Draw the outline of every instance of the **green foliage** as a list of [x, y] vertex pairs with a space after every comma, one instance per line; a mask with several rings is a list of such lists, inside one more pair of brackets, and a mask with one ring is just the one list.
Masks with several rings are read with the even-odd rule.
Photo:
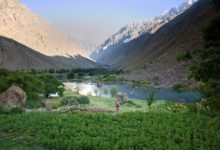
[[138, 87], [139, 86], [144, 87], [148, 87], [150, 84], [150, 82], [145, 80], [132, 80], [131, 85], [132, 83], [132, 87]]
[[[219, 99], [218, 99], [220, 91], [220, 76], [219, 74], [220, 66], [220, 19], [218, 16], [214, 21], [210, 22], [208, 26], [203, 30], [203, 37], [205, 41], [205, 48], [202, 53], [199, 60], [190, 68], [191, 74], [190, 72], [190, 76], [198, 81], [202, 82], [200, 88], [204, 98], [206, 99], [206, 102], [202, 104], [214, 111], [220, 111], [219, 106]], [[220, 8], [219, 5], [219, 1], [217, 0], [210, 0], [210, 3], [216, 7], [216, 8]]]
[[116, 76], [125, 73], [121, 70], [113, 70], [102, 68], [93, 68], [91, 69], [73, 69], [69, 72], [68, 73], [67, 75], [68, 79], [74, 79], [76, 75], [76, 74], [80, 77], [87, 76], [85, 75], [94, 76], [98, 76], [102, 75], [105, 76], [112, 75], [116, 75]]
[[117, 115], [99, 114], [81, 114], [83, 113], [61, 115], [54, 113], [41, 113], [34, 112], [30, 113], [24, 113], [20, 115], [0, 115], [0, 132], [6, 133], [13, 136], [13, 139], [25, 141], [28, 143], [43, 145], [48, 149], [59, 150], [65, 150], [72, 149], [79, 150], [86, 149], [105, 150], [134, 149], [142, 150], [143, 149], [220, 149], [219, 140], [220, 142], [219, 130], [220, 124], [219, 117], [211, 117], [195, 113], [167, 113], [163, 112], [159, 113], [154, 112], [144, 113], [126, 113]]
[[70, 106], [79, 104], [78, 103], [78, 98], [75, 96], [65, 96], [67, 97], [63, 97], [61, 101], [61, 105], [64, 106], [69, 105]]
[[108, 88], [105, 88], [104, 90], [104, 94], [107, 95], [108, 95], [108, 92], [109, 94]]
[[110, 91], [112, 97], [115, 97], [117, 93], [118, 92], [116, 87], [114, 86], [113, 86]]
[[155, 100], [155, 93], [153, 92], [151, 92], [148, 97], [147, 100], [147, 102], [148, 106], [151, 106]]
[[88, 97], [86, 96], [80, 96], [78, 99], [78, 103], [84, 105], [90, 104], [90, 101]]
[[39, 79], [44, 82], [44, 93], [47, 98], [49, 95], [49, 94], [58, 92], [60, 96], [62, 96], [64, 91], [64, 86], [61, 81], [57, 80], [53, 75], [47, 74], [41, 74], [40, 76], [39, 74]]
[[178, 62], [180, 62], [187, 61], [192, 59], [192, 56], [189, 50], [187, 52], [179, 53], [177, 54], [176, 58]]
[[61, 96], [64, 90], [63, 85], [63, 84], [53, 76], [49, 74], [45, 73], [34, 73], [30, 72], [14, 71], [14, 72], [1, 69], [0, 72], [0, 92], [2, 92], [8, 89], [10, 86], [15, 85], [19, 86], [20, 87], [26, 92], [28, 101], [28, 107], [31, 108], [37, 103], [33, 102], [34, 101], [38, 101], [39, 104], [41, 100], [49, 95], [49, 94], [59, 92], [59, 93]]

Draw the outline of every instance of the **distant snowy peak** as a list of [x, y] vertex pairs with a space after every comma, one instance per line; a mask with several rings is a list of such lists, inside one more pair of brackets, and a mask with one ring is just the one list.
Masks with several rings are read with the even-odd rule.
[[162, 14], [156, 17], [152, 20], [142, 20], [144, 21], [135, 22], [129, 25], [127, 25], [122, 28], [115, 34], [108, 39], [101, 45], [97, 48], [95, 52], [91, 55], [94, 59], [97, 59], [99, 54], [103, 51], [107, 50], [110, 47], [119, 44], [127, 43], [128, 42], [139, 37], [144, 34], [148, 33], [152, 34], [154, 33], [161, 27], [167, 23], [172, 20], [179, 15], [184, 12], [194, 4], [197, 0], [188, 0], [188, 1], [183, 3], [183, 4], [178, 7], [174, 7], [172, 8], [168, 11], [163, 12]]

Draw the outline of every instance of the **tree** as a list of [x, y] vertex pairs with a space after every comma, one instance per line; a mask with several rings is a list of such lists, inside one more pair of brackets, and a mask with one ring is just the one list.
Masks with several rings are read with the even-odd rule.
[[151, 106], [155, 100], [155, 93], [153, 92], [151, 92], [148, 97], [147, 100], [147, 102], [148, 106]]
[[109, 93], [108, 88], [105, 88], [104, 90], [104, 94], [107, 95], [108, 95], [108, 91]]
[[113, 86], [110, 91], [110, 92], [113, 98], [114, 97], [115, 97], [117, 93], [117, 88], [114, 86]]
[[64, 90], [64, 86], [61, 81], [57, 80], [55, 77], [55, 76], [47, 74], [41, 74], [40, 76], [39, 74], [39, 79], [43, 81], [44, 83], [44, 94], [46, 98], [47, 96], [48, 98], [49, 94], [56, 93], [58, 92], [60, 96], [61, 95], [62, 97]]

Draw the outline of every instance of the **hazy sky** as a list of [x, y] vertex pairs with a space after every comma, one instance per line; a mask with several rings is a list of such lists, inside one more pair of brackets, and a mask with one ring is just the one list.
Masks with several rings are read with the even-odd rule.
[[113, 34], [117, 31], [123, 26], [132, 22], [140, 20], [149, 18], [149, 19], [153, 18], [161, 13], [166, 10], [169, 10], [171, 7], [178, 6], [186, 0], [20, 0], [34, 12], [41, 16], [51, 24], [57, 27], [68, 34], [73, 35], [79, 40], [83, 39], [95, 41], [100, 42], [104, 41], [108, 37]]

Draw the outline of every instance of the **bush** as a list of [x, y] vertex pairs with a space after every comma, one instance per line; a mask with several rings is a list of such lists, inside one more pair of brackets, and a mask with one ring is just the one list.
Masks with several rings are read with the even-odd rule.
[[107, 95], [108, 95], [108, 89], [106, 87], [104, 90], [104, 94]]
[[62, 98], [61, 103], [62, 107], [63, 106], [69, 105], [70, 106], [79, 104], [78, 103], [78, 101], [77, 97], [72, 96], [69, 96]]
[[90, 101], [88, 97], [86, 96], [80, 96], [78, 99], [78, 103], [84, 105], [90, 104]]
[[25, 107], [29, 109], [36, 109], [41, 107], [42, 105], [42, 101], [38, 101], [34, 100], [36, 101], [32, 100], [28, 100], [27, 102], [26, 100], [26, 104]]
[[22, 108], [13, 108], [7, 113], [12, 114], [20, 114], [24, 112]]
[[3, 104], [0, 102], [0, 114], [19, 114], [24, 112], [22, 108], [14, 108], [8, 109], [10, 108], [5, 108]]
[[151, 106], [155, 100], [155, 96], [154, 98], [155, 93], [153, 92], [149, 94], [147, 101], [148, 106]]

